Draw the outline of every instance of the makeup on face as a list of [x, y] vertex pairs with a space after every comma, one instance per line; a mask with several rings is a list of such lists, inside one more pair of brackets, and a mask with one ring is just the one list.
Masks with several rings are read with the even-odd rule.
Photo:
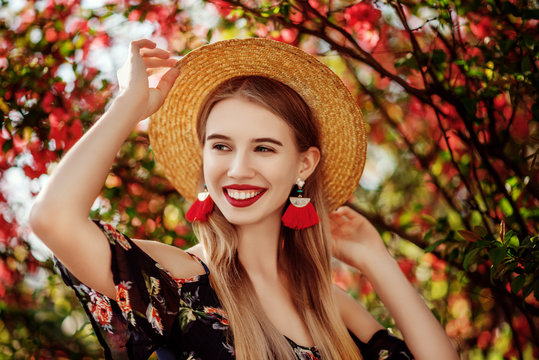
[[240, 98], [231, 98], [220, 101], [213, 107], [206, 124], [206, 135], [204, 147], [204, 178], [213, 199], [228, 221], [236, 225], [256, 223], [270, 218], [279, 219], [298, 173], [300, 162], [300, 155], [293, 132], [284, 121], [273, 113], [261, 106]]
[[223, 191], [227, 200], [232, 206], [239, 207], [246, 207], [251, 205], [255, 203], [264, 193], [267, 190], [262, 188], [246, 184], [234, 184], [232, 185], [224, 186]]

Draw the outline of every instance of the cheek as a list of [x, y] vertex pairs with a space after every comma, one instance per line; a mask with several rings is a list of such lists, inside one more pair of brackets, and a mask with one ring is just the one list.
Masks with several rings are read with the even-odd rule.
[[216, 175], [219, 171], [219, 162], [215, 160], [212, 156], [205, 151], [203, 151], [203, 175], [204, 179], [207, 183], [213, 181]]

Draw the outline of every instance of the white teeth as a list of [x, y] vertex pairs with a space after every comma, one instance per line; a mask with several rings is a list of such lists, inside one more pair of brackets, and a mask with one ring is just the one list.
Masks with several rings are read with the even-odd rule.
[[234, 199], [241, 200], [252, 198], [256, 196], [262, 192], [260, 191], [241, 191], [237, 190], [227, 189], [227, 192], [230, 197]]

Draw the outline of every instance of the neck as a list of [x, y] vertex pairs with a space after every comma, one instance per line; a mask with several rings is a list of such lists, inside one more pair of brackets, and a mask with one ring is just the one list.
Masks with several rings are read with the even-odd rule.
[[238, 257], [243, 266], [251, 278], [256, 277], [262, 277], [268, 279], [274, 279], [278, 278], [278, 268], [277, 261], [278, 247], [280, 243], [280, 218], [276, 219], [268, 219], [264, 222], [250, 225], [237, 226], [238, 236]]

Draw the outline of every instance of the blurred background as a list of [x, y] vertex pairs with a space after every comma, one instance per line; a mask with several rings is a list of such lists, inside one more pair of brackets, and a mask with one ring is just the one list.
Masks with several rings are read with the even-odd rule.
[[[345, 0], [225, 1], [48, 0], [44, 1], [1, 0], [0, 15], [0, 359], [98, 359], [104, 356], [82, 309], [55, 271], [50, 252], [28, 228], [28, 214], [35, 196], [45, 184], [63, 154], [91, 127], [117, 92], [115, 73], [125, 59], [130, 40], [147, 37], [180, 57], [203, 44], [229, 38], [263, 37], [289, 43], [317, 56], [341, 77], [362, 109], [368, 125], [369, 148], [365, 172], [350, 203], [376, 225], [401, 268], [445, 328], [463, 359], [537, 359], [539, 355], [539, 226], [538, 35], [539, 1], [504, 0], [350, 1]], [[182, 247], [190, 247], [195, 241], [190, 225], [183, 218], [188, 205], [162, 175], [149, 146], [146, 121], [141, 122], [124, 143], [90, 215], [113, 224], [130, 237], [152, 239]], [[368, 281], [360, 273], [336, 263], [334, 281], [358, 299], [383, 325], [399, 333]]]

